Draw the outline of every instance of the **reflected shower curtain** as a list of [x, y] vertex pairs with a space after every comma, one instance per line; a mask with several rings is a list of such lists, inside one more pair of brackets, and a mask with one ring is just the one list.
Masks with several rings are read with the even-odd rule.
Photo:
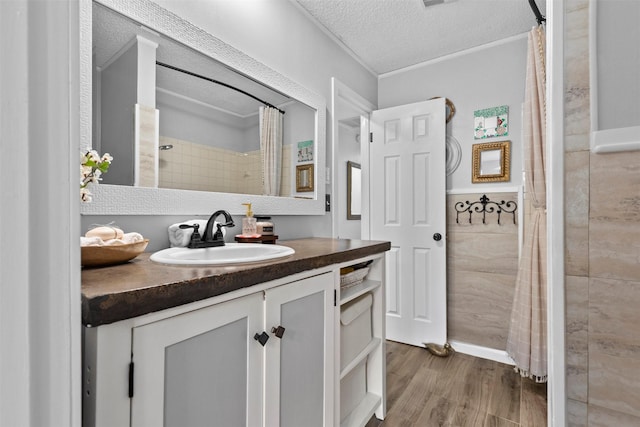
[[522, 376], [530, 378], [538, 382], [547, 382], [547, 267], [546, 263], [547, 249], [546, 234], [547, 226], [546, 203], [545, 154], [546, 142], [546, 112], [545, 97], [546, 89], [545, 66], [545, 35], [541, 25], [529, 32], [524, 113], [524, 124], [525, 174], [526, 196], [531, 201], [532, 211], [530, 219], [525, 226], [523, 248], [518, 270], [507, 345], [507, 353], [515, 361], [516, 369]]
[[263, 195], [274, 196], [278, 196], [280, 191], [283, 131], [283, 115], [278, 109], [266, 106], [259, 108], [260, 143], [263, 175]]

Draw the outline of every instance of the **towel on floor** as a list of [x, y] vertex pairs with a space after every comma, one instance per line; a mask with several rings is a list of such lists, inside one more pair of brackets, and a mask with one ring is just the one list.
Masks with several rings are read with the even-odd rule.
[[[202, 235], [205, 231], [207, 220], [194, 219], [170, 225], [168, 229], [169, 238], [171, 247], [187, 247], [189, 243], [194, 230], [191, 228], [182, 229], [178, 227], [183, 224], [191, 225], [195, 224], [199, 224], [199, 233]], [[216, 230], [216, 226], [218, 222], [214, 222], [213, 231], [214, 233]], [[222, 228], [223, 235], [226, 235], [226, 229]]]

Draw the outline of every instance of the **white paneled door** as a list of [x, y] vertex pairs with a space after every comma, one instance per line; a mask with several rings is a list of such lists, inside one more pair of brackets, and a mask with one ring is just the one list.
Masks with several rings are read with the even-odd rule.
[[445, 203], [446, 199], [445, 102], [444, 97], [432, 100], [379, 110], [372, 113], [370, 129], [373, 135], [370, 153], [370, 238], [374, 240], [386, 240], [391, 242], [391, 251], [387, 252], [386, 285], [386, 323], [387, 339], [418, 346], [428, 343], [443, 345], [446, 341], [446, 268]]

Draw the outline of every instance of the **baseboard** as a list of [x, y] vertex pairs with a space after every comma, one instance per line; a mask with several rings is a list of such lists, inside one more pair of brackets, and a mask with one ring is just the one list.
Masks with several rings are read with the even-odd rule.
[[514, 361], [510, 358], [504, 350], [499, 350], [457, 341], [449, 341], [449, 343], [453, 348], [457, 352], [498, 362], [510, 365], [514, 365]]

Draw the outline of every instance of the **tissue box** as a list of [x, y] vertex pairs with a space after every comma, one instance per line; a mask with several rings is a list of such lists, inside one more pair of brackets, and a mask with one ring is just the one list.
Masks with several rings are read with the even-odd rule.
[[372, 340], [372, 321], [371, 310], [373, 299], [372, 293], [367, 293], [341, 307], [341, 321], [340, 340], [341, 370], [356, 357]]
[[361, 362], [340, 381], [340, 418], [341, 422], [352, 412], [365, 397], [367, 392], [366, 385], [366, 364], [367, 360], [366, 358]]

